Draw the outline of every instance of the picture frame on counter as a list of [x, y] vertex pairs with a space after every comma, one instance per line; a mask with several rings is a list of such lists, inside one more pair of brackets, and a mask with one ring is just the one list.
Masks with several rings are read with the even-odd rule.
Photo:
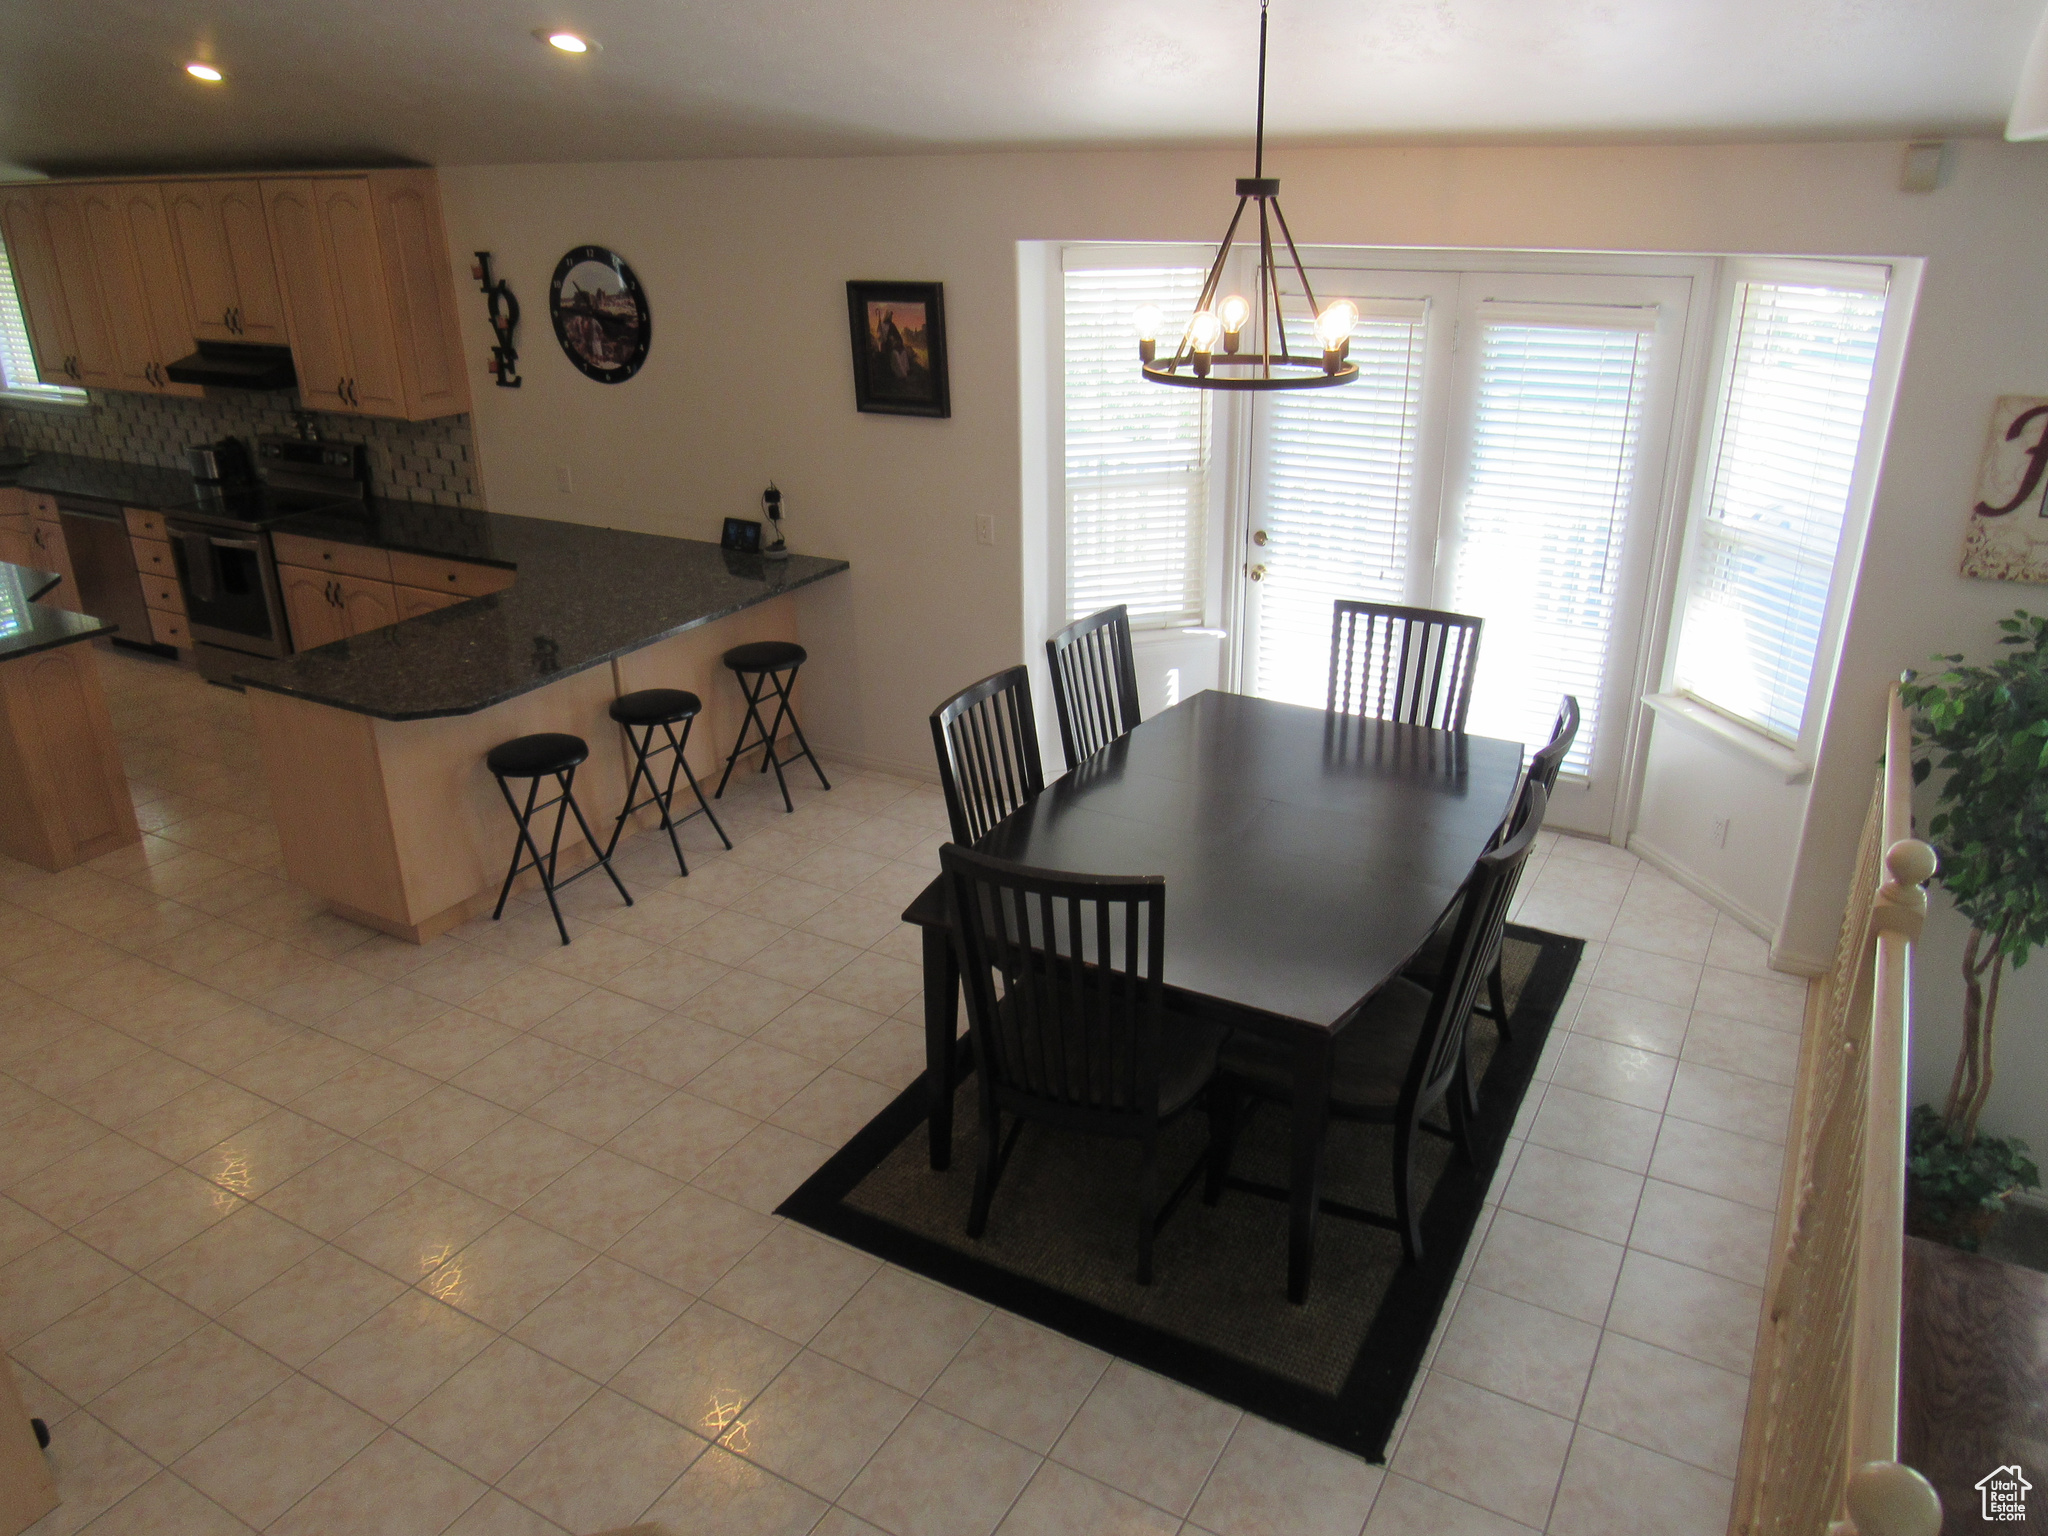
[[951, 413], [942, 282], [848, 281], [847, 292], [856, 404], [860, 412], [947, 418]]

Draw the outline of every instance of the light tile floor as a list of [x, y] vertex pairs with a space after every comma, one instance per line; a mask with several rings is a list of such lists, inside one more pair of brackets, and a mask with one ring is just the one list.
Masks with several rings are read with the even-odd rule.
[[0, 862], [0, 1325], [33, 1409], [51, 1422], [64, 1501], [37, 1533], [539, 1536], [657, 1520], [676, 1532], [1051, 1536], [1136, 1532], [1286, 1536], [1719, 1533], [1726, 1524], [1804, 989], [1767, 971], [1759, 941], [1624, 851], [1547, 834], [1520, 896], [1521, 920], [1591, 941], [1383, 1470], [775, 1219], [772, 1207], [921, 1069], [917, 945], [896, 914], [934, 872], [945, 816], [934, 789], [844, 768], [789, 817], [754, 784], [727, 802], [738, 848], [722, 855], [698, 823], [687, 882], [648, 835], [622, 856], [635, 908], [592, 881], [574, 888], [576, 944], [561, 949], [542, 908], [412, 948], [333, 918], [284, 883], [244, 703], [170, 667], [101, 654], [146, 833], [143, 845], [58, 876]]

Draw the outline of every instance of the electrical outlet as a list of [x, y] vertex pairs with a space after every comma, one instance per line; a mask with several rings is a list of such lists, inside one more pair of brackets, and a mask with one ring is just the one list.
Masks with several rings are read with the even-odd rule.
[[993, 515], [983, 514], [976, 516], [976, 537], [979, 544], [992, 547], [995, 542], [995, 521]]
[[1710, 840], [1714, 846], [1725, 848], [1729, 827], [1729, 818], [1713, 818], [1710, 829]]
[[571, 465], [564, 463], [556, 465], [556, 480], [558, 491], [563, 494], [573, 494], [573, 477]]

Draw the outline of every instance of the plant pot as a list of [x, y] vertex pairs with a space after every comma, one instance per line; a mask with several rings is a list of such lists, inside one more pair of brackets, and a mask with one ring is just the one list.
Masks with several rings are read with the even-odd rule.
[[1908, 1201], [1907, 1230], [1910, 1234], [1969, 1252], [1976, 1252], [2002, 1218], [2004, 1211], [2002, 1197], [1999, 1209], [1989, 1210], [1978, 1207], [1959, 1213], [1948, 1214], [1945, 1220], [1939, 1219], [1920, 1202]]

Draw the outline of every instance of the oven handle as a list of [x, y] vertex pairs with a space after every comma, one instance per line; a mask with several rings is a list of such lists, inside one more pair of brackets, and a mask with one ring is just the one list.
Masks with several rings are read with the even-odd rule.
[[258, 539], [229, 537], [203, 525], [169, 520], [166, 525], [170, 533], [180, 538], [195, 534], [204, 535], [213, 547], [259, 552], [264, 548]]

